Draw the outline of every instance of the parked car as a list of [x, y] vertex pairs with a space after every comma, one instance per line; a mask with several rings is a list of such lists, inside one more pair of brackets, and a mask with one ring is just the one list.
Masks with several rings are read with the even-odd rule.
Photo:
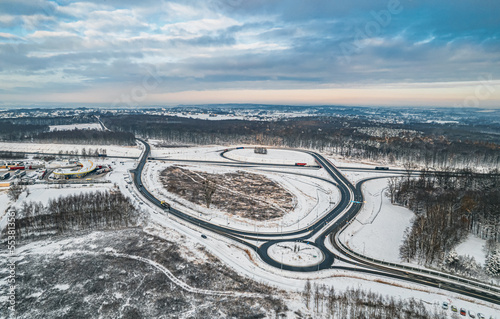
[[203, 234], [201, 236], [203, 239], [207, 239], [207, 236]]
[[470, 310], [468, 312], [470, 318], [475, 318], [476, 316], [474, 312]]
[[446, 301], [442, 303], [442, 308], [445, 310], [447, 310], [449, 305], [448, 302], [447, 303]]
[[460, 313], [462, 316], [466, 316], [466, 310], [463, 308], [460, 309]]
[[477, 313], [477, 315], [478, 319], [485, 319], [485, 316], [481, 313]]
[[451, 311], [453, 312], [457, 312], [457, 307], [453, 305], [451, 307]]

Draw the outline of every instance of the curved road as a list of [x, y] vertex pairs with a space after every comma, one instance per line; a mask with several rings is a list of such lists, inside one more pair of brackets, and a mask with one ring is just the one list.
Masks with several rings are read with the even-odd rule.
[[[176, 217], [200, 227], [214, 232], [245, 245], [258, 253], [262, 260], [272, 266], [291, 271], [309, 272], [332, 268], [342, 269], [378, 275], [439, 288], [495, 303], [500, 304], [499, 291], [479, 282], [466, 282], [462, 280], [453, 278], [446, 280], [419, 273], [419, 269], [404, 269], [394, 265], [385, 265], [380, 262], [366, 259], [351, 251], [336, 240], [336, 234], [342, 231], [361, 209], [363, 200], [361, 189], [363, 183], [374, 178], [364, 180], [354, 186], [339, 172], [337, 168], [322, 156], [313, 152], [300, 150], [315, 158], [320, 167], [325, 169], [335, 182], [330, 182], [337, 186], [341, 194], [341, 199], [336, 207], [307, 227], [298, 230], [281, 233], [268, 233], [243, 231], [213, 224], [170, 207], [168, 212]], [[270, 246], [283, 241], [304, 241], [319, 248], [324, 254], [324, 260], [317, 265], [305, 267], [293, 266], [282, 264], [274, 260], [267, 254], [267, 250]], [[143, 153], [136, 169], [132, 171], [135, 185], [145, 198], [155, 205], [163, 209], [160, 200], [154, 197], [144, 186], [142, 182], [142, 171], [150, 153], [150, 145], [142, 139], [138, 139], [145, 147]], [[336, 266], [331, 266], [335, 259], [351, 264], [356, 267]], [[330, 241], [339, 254], [330, 251], [325, 245], [326, 239]], [[260, 247], [251, 243], [256, 240], [264, 242]], [[315, 242], [310, 241], [313, 236], [317, 236]], [[245, 163], [255, 165], [262, 165], [258, 163]], [[491, 291], [483, 291], [488, 288]]]

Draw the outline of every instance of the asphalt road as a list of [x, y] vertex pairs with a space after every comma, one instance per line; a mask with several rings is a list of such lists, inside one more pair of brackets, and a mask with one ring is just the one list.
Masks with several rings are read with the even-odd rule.
[[[466, 283], [455, 280], [450, 281], [419, 273], [419, 269], [405, 269], [394, 266], [383, 265], [379, 262], [367, 260], [346, 249], [334, 240], [336, 234], [340, 232], [356, 215], [362, 207], [363, 197], [361, 190], [362, 181], [355, 186], [341, 174], [337, 168], [321, 155], [308, 151], [303, 151], [314, 157], [316, 161], [333, 179], [341, 194], [341, 199], [337, 205], [323, 217], [318, 219], [311, 225], [296, 231], [269, 233], [243, 231], [213, 224], [208, 221], [187, 214], [173, 208], [169, 209], [168, 213], [199, 227], [219, 234], [242, 244], [257, 252], [263, 261], [274, 267], [291, 271], [306, 272], [316, 271], [324, 269], [335, 268], [376, 275], [425, 285], [439, 288], [498, 304], [500, 304], [500, 296], [498, 292], [491, 291], [487, 292], [482, 291], [485, 285], [477, 282]], [[299, 241], [306, 242], [319, 248], [324, 255], [323, 261], [316, 266], [301, 267], [282, 264], [274, 260], [268, 255], [267, 251], [270, 246], [283, 241]], [[137, 139], [146, 146], [136, 169], [132, 172], [134, 176], [134, 183], [143, 196], [153, 204], [163, 209], [160, 200], [154, 197], [144, 186], [142, 182], [142, 171], [150, 153], [150, 145], [143, 140]], [[330, 240], [332, 244], [341, 255], [332, 253], [325, 245], [326, 240]], [[335, 259], [354, 265], [351, 267], [332, 265]], [[248, 240], [257, 240], [263, 242], [259, 247], [253, 244]], [[259, 163], [240, 163], [248, 165], [263, 165]], [[314, 243], [310, 240], [314, 235], [318, 235]]]

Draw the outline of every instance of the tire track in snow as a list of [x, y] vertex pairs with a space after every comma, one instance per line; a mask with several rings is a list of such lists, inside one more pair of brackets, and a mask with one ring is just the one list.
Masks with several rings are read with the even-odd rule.
[[264, 298], [269, 296], [257, 293], [253, 293], [232, 291], [219, 291], [196, 288], [189, 285], [172, 274], [172, 272], [162, 265], [152, 260], [142, 257], [138, 256], [119, 253], [105, 253], [105, 255], [116, 257], [125, 258], [136, 260], [150, 265], [161, 271], [163, 273], [173, 282], [178, 286], [184, 290], [188, 292], [208, 295], [219, 296], [243, 297], [254, 298]]

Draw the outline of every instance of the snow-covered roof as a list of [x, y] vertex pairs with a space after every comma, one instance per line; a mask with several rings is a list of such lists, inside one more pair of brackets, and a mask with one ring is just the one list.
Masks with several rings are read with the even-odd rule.
[[78, 162], [78, 163], [80, 167], [74, 168], [61, 168], [54, 171], [54, 174], [59, 175], [69, 175], [86, 174], [92, 171], [96, 168], [96, 164], [89, 160], [87, 161], [82, 161]]

